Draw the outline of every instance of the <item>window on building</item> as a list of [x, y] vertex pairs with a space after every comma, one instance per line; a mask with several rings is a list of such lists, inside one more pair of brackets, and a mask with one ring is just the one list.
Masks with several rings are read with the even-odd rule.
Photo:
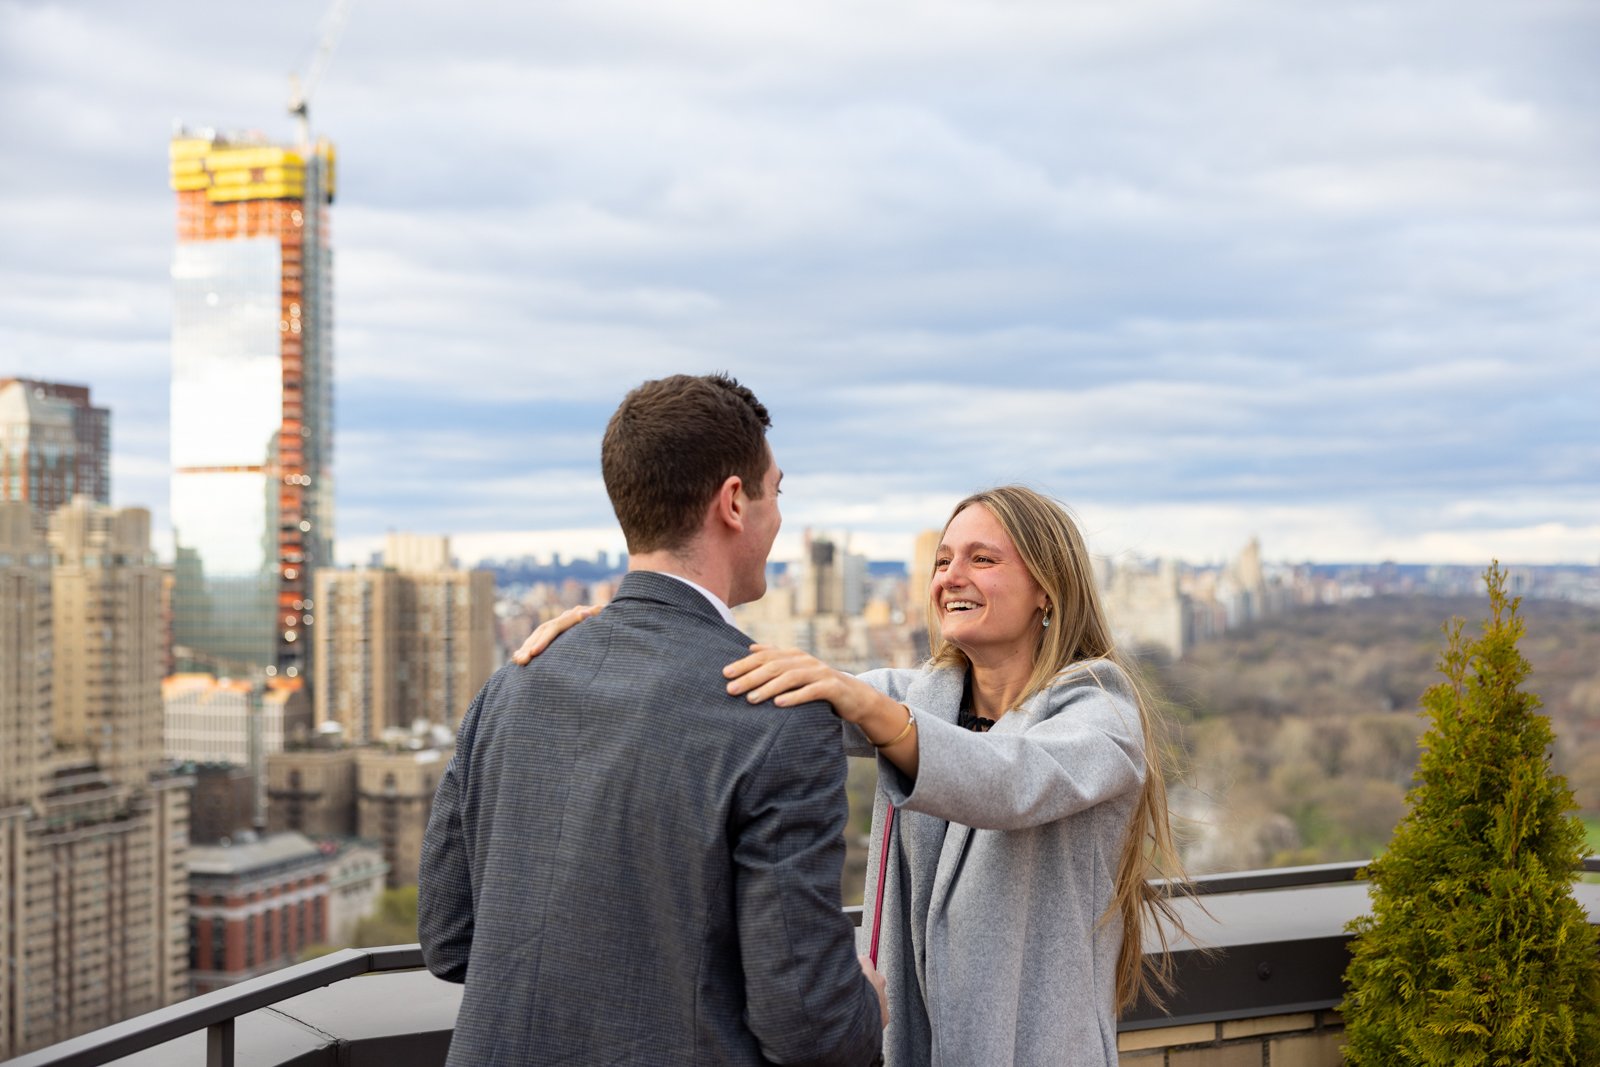
[[222, 971], [227, 968], [226, 947], [226, 924], [222, 916], [215, 916], [212, 921], [209, 958], [206, 962], [206, 969]]

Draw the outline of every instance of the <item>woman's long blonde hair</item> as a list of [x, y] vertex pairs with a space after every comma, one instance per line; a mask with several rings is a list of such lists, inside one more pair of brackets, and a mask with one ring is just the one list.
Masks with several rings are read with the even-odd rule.
[[[1150, 883], [1153, 878], [1169, 879], [1168, 885], [1183, 885], [1182, 866], [1171, 833], [1163, 769], [1164, 730], [1155, 705], [1138, 675], [1117, 651], [1101, 603], [1086, 543], [1064, 506], [1027, 486], [1009, 485], [974, 493], [956, 505], [949, 519], [975, 504], [985, 507], [1005, 529], [1026, 568], [1047, 596], [1050, 624], [1040, 628], [1031, 674], [1017, 705], [1050, 687], [1084, 661], [1102, 659], [1117, 665], [1133, 685], [1140, 720], [1146, 769], [1132, 821], [1118, 864], [1114, 897], [1102, 921], [1118, 916], [1123, 924], [1116, 972], [1116, 1007], [1119, 1014], [1142, 996], [1157, 1007], [1173, 986], [1168, 930], [1184, 930], [1165, 889]], [[937, 633], [937, 597], [929, 576], [929, 637], [934, 665], [971, 668], [967, 656]], [[1146, 967], [1142, 939], [1147, 918], [1162, 947]]]

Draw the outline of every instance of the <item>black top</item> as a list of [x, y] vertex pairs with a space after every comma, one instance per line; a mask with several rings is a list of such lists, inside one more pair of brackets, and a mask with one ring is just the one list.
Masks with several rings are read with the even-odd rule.
[[962, 701], [957, 721], [957, 726], [976, 732], [986, 732], [995, 725], [996, 721], [977, 715], [973, 709], [971, 675], [969, 671], [965, 679]]

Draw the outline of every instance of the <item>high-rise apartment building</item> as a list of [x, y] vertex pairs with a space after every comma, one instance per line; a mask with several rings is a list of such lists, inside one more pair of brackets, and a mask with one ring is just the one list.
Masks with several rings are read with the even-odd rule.
[[[6, 812], [20, 806], [24, 809], [38, 797], [39, 782], [51, 752], [52, 617], [49, 561], [45, 541], [34, 529], [30, 507], [24, 503], [0, 502], [0, 821]], [[0, 884], [4, 884], [5, 849], [0, 847]], [[4, 948], [0, 943], [0, 971], [8, 965]], [[4, 930], [5, 915], [0, 914], [0, 931]]]
[[[243, 679], [217, 678], [207, 674], [181, 674], [165, 677], [161, 687], [165, 725], [162, 747], [166, 758], [186, 766], [197, 780], [191, 819], [193, 843], [211, 842], [240, 830], [264, 827], [268, 802], [266, 760], [293, 741], [306, 742], [311, 738], [313, 710], [304, 679], [279, 677]], [[247, 782], [249, 802], [241, 807], [235, 803], [232, 785]]]
[[167, 758], [181, 762], [230, 764], [245, 767], [264, 781], [266, 756], [281, 751], [291, 739], [308, 741], [312, 727], [312, 707], [302, 680], [279, 678], [253, 680], [218, 678], [204, 674], [180, 674], [167, 677], [161, 684], [165, 714], [164, 751]]
[[453, 727], [495, 667], [494, 578], [490, 571], [452, 569], [447, 539], [391, 535], [385, 554], [386, 567], [320, 571], [315, 579], [318, 617], [314, 695], [318, 723], [339, 722], [346, 740], [358, 744], [379, 740], [387, 730], [408, 730], [417, 719]]
[[908, 615], [926, 625], [931, 625], [928, 615], [929, 589], [937, 558], [937, 549], [942, 537], [942, 530], [930, 530], [919, 532], [914, 542], [912, 563], [908, 579], [908, 594], [907, 599]]
[[269, 833], [298, 832], [319, 837], [356, 837], [376, 844], [382, 854], [389, 886], [416, 884], [423, 838], [438, 785], [454, 749], [449, 733], [436, 728], [410, 734], [387, 745], [288, 750], [268, 758], [269, 792], [268, 827]]
[[194, 782], [190, 806], [189, 839], [191, 845], [216, 844], [246, 829], [257, 831], [264, 826], [260, 795], [260, 779], [245, 766], [223, 763], [195, 763], [184, 765]]
[[253, 668], [297, 678], [308, 668], [314, 615], [310, 574], [332, 560], [332, 301], [328, 206], [333, 198], [333, 149], [326, 141], [291, 148], [255, 138], [181, 132], [170, 142], [171, 180], [177, 195], [177, 245], [173, 264], [174, 310], [171, 404], [172, 518], [175, 542], [174, 630], [183, 663], [237, 676]]
[[51, 515], [48, 553], [26, 504], [0, 504], [0, 824], [0, 1059], [171, 1003], [187, 993], [187, 895], [188, 779], [164, 773], [160, 761], [159, 635], [150, 633], [159, 612], [159, 577], [149, 555], [148, 515], [137, 509], [116, 511], [80, 496]]
[[851, 552], [827, 535], [814, 535], [808, 529], [803, 536], [803, 553], [795, 568], [795, 613], [801, 617], [824, 616], [854, 616], [860, 614], [865, 604], [867, 561], [865, 556]]
[[24, 502], [36, 509], [35, 523], [42, 523], [47, 515], [79, 494], [108, 505], [110, 499], [109, 452], [110, 410], [92, 405], [88, 387], [26, 379], [0, 379], [0, 501]]
[[187, 854], [189, 779], [165, 776], [138, 788], [114, 781], [90, 763], [53, 762], [36, 809], [9, 841], [16, 859], [7, 902], [12, 915], [13, 980], [2, 993], [10, 1003], [11, 1032], [0, 1036], [0, 1057], [43, 1046], [170, 1004], [188, 994]]
[[1159, 649], [1174, 659], [1180, 658], [1192, 643], [1191, 606], [1188, 598], [1180, 591], [1176, 566], [1171, 560], [1152, 567], [1133, 564], [1108, 568], [1099, 592], [1114, 636], [1120, 646], [1133, 649]]
[[161, 643], [161, 574], [150, 545], [150, 514], [142, 508], [114, 509], [79, 496], [51, 516], [49, 538], [52, 560], [53, 629], [55, 644], [53, 683], [53, 736], [56, 747], [90, 761], [115, 780], [138, 786], [162, 760]]
[[392, 887], [417, 884], [423, 839], [440, 779], [452, 755], [452, 747], [429, 747], [417, 750], [368, 747], [356, 751], [357, 801], [357, 832], [360, 837], [377, 843], [387, 864], [388, 884]]
[[25, 856], [29, 827], [36, 809], [50, 751], [51, 616], [49, 566], [44, 542], [34, 527], [31, 508], [25, 503], [0, 502], [0, 1060], [29, 1046], [18, 1045], [20, 999], [16, 994], [23, 972], [18, 953], [27, 916], [15, 902], [28, 872]]
[[355, 835], [357, 826], [355, 748], [337, 747], [294, 748], [269, 755], [266, 761], [269, 833], [295, 831], [318, 837], [347, 837]]

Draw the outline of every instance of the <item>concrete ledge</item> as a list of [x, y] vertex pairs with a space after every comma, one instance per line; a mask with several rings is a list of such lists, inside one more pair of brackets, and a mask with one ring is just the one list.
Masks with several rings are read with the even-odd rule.
[[1119, 1063], [1128, 1067], [1342, 1067], [1343, 1021], [1337, 1012], [1329, 1010], [1288, 1013], [1204, 1024], [1190, 1024], [1125, 1032], [1119, 1035]]
[[1134, 1051], [1143, 1049], [1166, 1048], [1181, 1045], [1216, 1042], [1217, 1034], [1216, 1024], [1192, 1024], [1119, 1033], [1118, 1040], [1118, 1051]]
[[1293, 1014], [1267, 1016], [1249, 1019], [1227, 1021], [1222, 1023], [1220, 1036], [1223, 1041], [1254, 1037], [1269, 1034], [1308, 1030], [1316, 1026], [1317, 1018], [1316, 1013], [1306, 1012]]

